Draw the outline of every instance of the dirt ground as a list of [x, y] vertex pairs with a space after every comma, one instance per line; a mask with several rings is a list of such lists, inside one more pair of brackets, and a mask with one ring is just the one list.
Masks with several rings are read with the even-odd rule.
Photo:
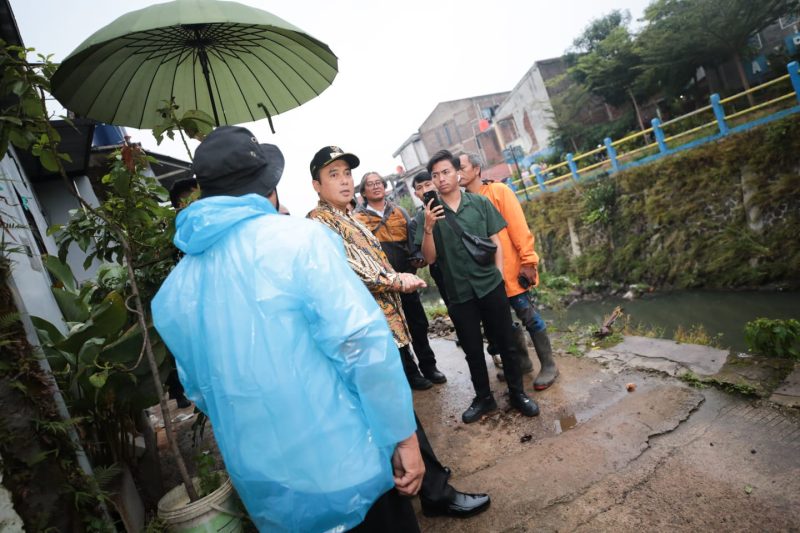
[[[644, 530], [655, 531], [800, 531], [800, 412], [781, 408], [763, 400], [752, 400], [710, 388], [697, 389], [663, 373], [607, 364], [593, 359], [559, 355], [556, 359], [562, 373], [553, 388], [533, 393], [531, 375], [525, 377], [527, 389], [540, 406], [541, 416], [527, 419], [508, 409], [504, 385], [493, 378], [493, 388], [501, 409], [477, 423], [465, 426], [459, 417], [474, 396], [463, 353], [450, 339], [433, 339], [432, 344], [442, 371], [448, 376], [448, 383], [414, 393], [415, 408], [441, 461], [453, 470], [452, 485], [463, 491], [489, 492], [493, 503], [488, 511], [471, 519], [428, 518], [418, 513], [423, 532], [614, 531]], [[187, 457], [197, 453], [191, 439], [193, 418], [178, 423], [181, 446]], [[174, 484], [179, 481], [171, 459], [162, 457], [162, 474]], [[201, 446], [216, 452], [209, 424]], [[173, 412], [172, 416], [192, 414], [190, 408]], [[491, 376], [496, 371], [487, 355]], [[627, 390], [630, 383], [636, 384], [633, 393]]]

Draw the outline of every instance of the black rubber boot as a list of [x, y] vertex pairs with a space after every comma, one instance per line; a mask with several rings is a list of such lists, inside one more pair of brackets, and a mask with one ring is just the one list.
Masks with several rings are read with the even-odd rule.
[[533, 364], [530, 357], [527, 345], [526, 334], [527, 333], [523, 327], [517, 322], [513, 322], [513, 339], [520, 357], [519, 364], [521, 373], [526, 374], [533, 371]]
[[544, 330], [535, 333], [532, 337], [533, 343], [538, 357], [541, 364], [541, 369], [534, 381], [534, 390], [544, 390], [551, 386], [559, 374], [559, 372], [553, 358], [551, 345], [547, 332]]

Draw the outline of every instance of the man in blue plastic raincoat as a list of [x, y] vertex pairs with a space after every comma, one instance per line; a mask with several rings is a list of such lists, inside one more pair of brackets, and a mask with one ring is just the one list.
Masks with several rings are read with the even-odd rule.
[[417, 531], [418, 527], [411, 503], [401, 496], [418, 492], [424, 470], [418, 446], [411, 396], [392, 334], [378, 305], [347, 264], [340, 237], [314, 221], [277, 215], [277, 186], [285, 162], [277, 146], [259, 143], [244, 127], [217, 127], [197, 148], [193, 167], [203, 195], [178, 215], [175, 244], [186, 254], [158, 291], [152, 305], [154, 325], [174, 356], [187, 395], [209, 418], [227, 470], [253, 521], [261, 531], [343, 531], [357, 526], [358, 531]]

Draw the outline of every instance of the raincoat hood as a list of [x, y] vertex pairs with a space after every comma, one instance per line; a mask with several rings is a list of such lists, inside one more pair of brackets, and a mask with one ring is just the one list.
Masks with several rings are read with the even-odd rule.
[[234, 227], [240, 223], [252, 218], [270, 214], [277, 214], [277, 210], [268, 199], [256, 194], [251, 194], [239, 197], [217, 196], [195, 201], [179, 213], [176, 220], [176, 232], [173, 243], [187, 255], [196, 255], [201, 254], [224, 236]]

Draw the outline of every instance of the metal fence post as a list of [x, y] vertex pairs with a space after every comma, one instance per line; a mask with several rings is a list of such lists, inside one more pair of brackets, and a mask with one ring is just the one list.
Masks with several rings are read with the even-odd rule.
[[728, 125], [725, 120], [725, 113], [723, 108], [720, 102], [720, 96], [715, 93], [711, 95], [710, 100], [713, 110], [715, 116], [718, 124], [719, 130], [722, 135], [728, 135], [729, 131]]
[[661, 153], [665, 154], [669, 151], [665, 141], [665, 137], [664, 132], [661, 126], [661, 122], [659, 118], [653, 118], [651, 121], [652, 128]]
[[797, 61], [793, 61], [787, 65], [787, 67], [790, 77], [798, 102], [800, 102], [800, 65]]
[[612, 166], [612, 173], [617, 173], [620, 169], [615, 148], [613, 147], [612, 140], [609, 136], [604, 139], [604, 144], [606, 148], [608, 156]]
[[538, 165], [534, 165], [533, 169], [535, 174], [538, 185], [542, 192], [548, 192], [545, 184], [545, 180]]
[[574, 181], [578, 182], [580, 177], [578, 171], [577, 166], [574, 161], [573, 153], [567, 153], [566, 156], [569, 168], [572, 174], [572, 177]]

